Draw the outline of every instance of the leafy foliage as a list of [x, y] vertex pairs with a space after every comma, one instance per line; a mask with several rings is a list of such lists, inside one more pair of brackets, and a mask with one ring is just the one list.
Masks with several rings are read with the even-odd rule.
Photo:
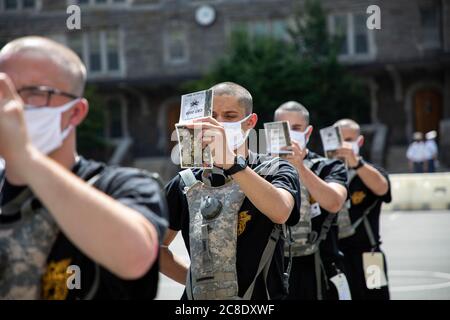
[[231, 37], [228, 51], [202, 79], [188, 83], [183, 87], [184, 91], [204, 90], [219, 82], [228, 81], [236, 82], [249, 90], [254, 98], [254, 111], [258, 113], [261, 127], [263, 122], [272, 120], [273, 113], [278, 106], [284, 102], [291, 100], [295, 100], [300, 102], [310, 110], [312, 123], [317, 127], [330, 125], [339, 118], [348, 117], [364, 123], [369, 120], [369, 109], [366, 88], [340, 64], [337, 59], [338, 38], [329, 36], [327, 32], [325, 15], [318, 0], [309, 0], [295, 15], [294, 24], [288, 31], [292, 41], [284, 41], [268, 36], [253, 37], [241, 30], [234, 32]]

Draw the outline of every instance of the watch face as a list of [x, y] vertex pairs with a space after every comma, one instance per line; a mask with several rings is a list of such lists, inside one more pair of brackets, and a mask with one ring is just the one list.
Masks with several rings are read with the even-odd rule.
[[236, 162], [239, 166], [244, 167], [246, 166], [246, 162], [245, 158], [244, 158], [240, 156], [238, 156], [236, 160]]

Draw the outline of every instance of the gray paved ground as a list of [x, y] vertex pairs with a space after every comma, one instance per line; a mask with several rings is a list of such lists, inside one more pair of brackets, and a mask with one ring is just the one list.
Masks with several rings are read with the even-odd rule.
[[[382, 214], [381, 229], [383, 240], [383, 249], [387, 255], [392, 299], [450, 299], [450, 211], [415, 211], [413, 212], [386, 212]], [[161, 279], [158, 299], [179, 299], [183, 290], [182, 286], [161, 275]], [[189, 261], [182, 239], [179, 235], [173, 245], [173, 251]]]

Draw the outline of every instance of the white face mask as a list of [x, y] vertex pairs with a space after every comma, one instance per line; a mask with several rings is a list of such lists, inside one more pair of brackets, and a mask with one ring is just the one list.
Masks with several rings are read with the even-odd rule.
[[290, 135], [291, 139], [296, 141], [300, 146], [303, 150], [305, 148], [308, 142], [306, 138], [307, 131], [309, 130], [309, 125], [303, 132], [299, 131], [290, 130]]
[[251, 115], [247, 116], [247, 117], [240, 121], [234, 122], [220, 122], [223, 126], [225, 130], [226, 140], [227, 140], [227, 144], [232, 150], [236, 150], [237, 149], [242, 145], [244, 144], [249, 132], [250, 131], [248, 131], [244, 133], [242, 129], [242, 123], [246, 121], [250, 118]]
[[360, 139], [359, 137], [356, 141], [354, 141], [350, 142], [350, 143], [352, 147], [352, 149], [355, 155], [359, 155], [360, 149], [359, 145]]
[[60, 147], [73, 128], [72, 125], [61, 131], [61, 118], [62, 114], [74, 106], [80, 99], [75, 99], [59, 107], [47, 107], [49, 106], [37, 107], [26, 104], [24, 115], [28, 133], [33, 144], [38, 150], [47, 155]]

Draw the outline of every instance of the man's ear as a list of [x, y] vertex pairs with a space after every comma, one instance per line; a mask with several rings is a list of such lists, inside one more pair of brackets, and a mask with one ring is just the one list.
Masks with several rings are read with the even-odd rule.
[[88, 113], [89, 109], [89, 105], [88, 101], [84, 98], [82, 98], [72, 109], [72, 113], [70, 118], [69, 123], [75, 127], [81, 124], [86, 117]]
[[247, 120], [245, 125], [249, 128], [247, 129], [252, 129], [256, 126], [258, 119], [258, 117], [256, 113], [252, 113], [248, 120]]
[[307, 142], [309, 140], [314, 128], [312, 127], [314, 126], [310, 125], [306, 128], [306, 135], [305, 137]]
[[358, 144], [360, 148], [364, 145], [365, 141], [365, 139], [363, 135], [360, 135], [358, 138]]

